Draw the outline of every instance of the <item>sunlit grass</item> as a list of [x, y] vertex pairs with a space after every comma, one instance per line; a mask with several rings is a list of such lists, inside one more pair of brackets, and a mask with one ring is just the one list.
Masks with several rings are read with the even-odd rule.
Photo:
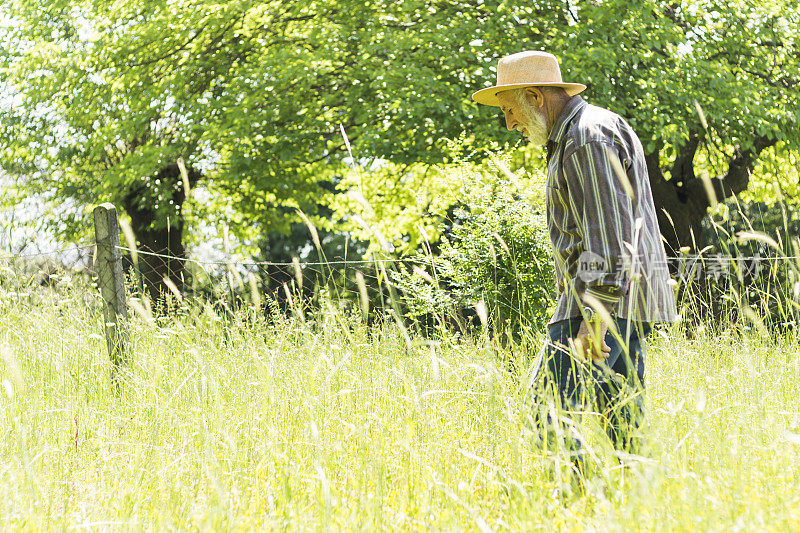
[[[90, 290], [66, 288], [57, 293], [39, 290], [24, 294], [0, 291], [0, 343], [3, 347], [0, 378], [0, 527], [36, 530], [83, 526], [117, 530], [357, 529], [466, 530], [596, 529], [605, 530], [797, 530], [800, 526], [800, 352], [796, 338], [774, 339], [741, 328], [690, 339], [669, 330], [654, 334], [649, 345], [647, 456], [627, 458], [624, 468], [600, 438], [592, 442], [594, 461], [583, 492], [566, 491], [561, 474], [564, 456], [540, 452], [529, 429], [524, 370], [532, 356], [519, 348], [500, 348], [486, 338], [466, 339], [447, 337], [434, 344], [412, 336], [410, 344], [395, 324], [366, 327], [359, 316], [328, 312], [316, 320], [285, 319], [274, 323], [243, 316], [231, 321], [199, 305], [151, 325], [135, 314], [132, 320], [132, 366], [119, 395], [112, 389], [97, 300]], [[517, 359], [519, 371], [509, 370], [508, 358]]]

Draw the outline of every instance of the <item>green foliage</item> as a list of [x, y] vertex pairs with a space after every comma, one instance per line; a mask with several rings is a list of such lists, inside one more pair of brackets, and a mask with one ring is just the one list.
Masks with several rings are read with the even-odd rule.
[[[417, 317], [428, 314], [449, 318], [484, 302], [488, 309], [491, 322], [495, 329], [517, 331], [524, 327], [539, 328], [550, 316], [554, 281], [551, 246], [548, 237], [542, 197], [539, 192], [545, 177], [540, 173], [525, 179], [524, 189], [518, 189], [513, 184], [522, 184], [522, 180], [516, 177], [512, 180], [483, 172], [480, 167], [464, 165], [461, 171], [463, 204], [453, 211], [452, 225], [442, 239], [437, 253], [426, 258], [433, 263], [429, 276], [418, 270], [408, 270], [398, 277], [400, 290], [406, 294], [410, 314]], [[497, 161], [497, 167], [506, 169], [506, 162]]]
[[[647, 153], [664, 148], [669, 154], [685, 143], [691, 132], [703, 132], [710, 147], [721, 144], [750, 148], [757, 137], [784, 139], [796, 147], [800, 141], [797, 130], [800, 65], [797, 53], [800, 18], [794, 0], [770, 2], [740, 0], [722, 3], [711, 0], [694, 0], [677, 3], [648, 0], [640, 2], [605, 1], [576, 3], [574, 11], [576, 25], [561, 29], [565, 34], [554, 46], [563, 61], [571, 65], [573, 77], [587, 83], [592, 100], [626, 116], [641, 138]], [[700, 116], [694, 101], [699, 103], [704, 116]]]
[[[8, 156], [3, 164], [23, 172], [40, 171], [43, 182], [84, 201], [111, 197], [119, 186], [147, 178], [180, 155], [209, 176], [222, 204], [274, 224], [285, 216], [265, 214], [275, 205], [299, 203], [317, 191], [313, 185], [346, 153], [337, 125], [347, 127], [357, 156], [386, 158], [395, 163], [440, 162], [447, 158], [446, 140], [466, 130], [473, 148], [507, 137], [496, 129], [495, 110], [471, 103], [469, 92], [493, 81], [496, 57], [523, 48], [546, 48], [560, 56], [565, 77], [589, 84], [588, 97], [627, 116], [648, 148], [674, 151], [693, 132], [704, 129], [693, 102], [702, 105], [710, 142], [749, 145], [758, 136], [779, 138], [797, 147], [796, 119], [798, 16], [791, 1], [716, 3], [698, 0], [677, 5], [650, 0], [633, 4], [617, 0], [594, 2], [477, 2], [467, 7], [421, 1], [356, 3], [330, 0], [289, 4], [278, 2], [183, 0], [176, 2], [74, 0], [42, 5], [17, 0], [3, 7], [14, 22], [0, 31], [0, 51], [5, 61], [0, 80], [16, 101], [1, 120]], [[167, 194], [150, 181], [154, 200]]]
[[[338, 125], [344, 125], [356, 151], [398, 162], [441, 161], [446, 138], [455, 136], [474, 115], [477, 107], [467, 97], [470, 89], [482, 85], [494, 56], [492, 49], [469, 45], [476, 31], [503, 23], [487, 21], [492, 5], [465, 11], [454, 5], [429, 6], [423, 1], [369, 3], [327, 0], [311, 2], [186, 0], [171, 2], [91, 0], [67, 0], [46, 6], [15, 0], [2, 8], [15, 23], [0, 29], [0, 84], [14, 96], [0, 114], [0, 149], [4, 169], [26, 176], [27, 190], [47, 192], [55, 203], [70, 198], [79, 208], [69, 224], [62, 218], [53, 221], [58, 230], [74, 232], [86, 218], [80, 208], [102, 200], [119, 204], [133, 189], [137, 202], [154, 208], [152, 226], [162, 227], [186, 214], [214, 223], [222, 212], [232, 230], [245, 239], [275, 229], [288, 230], [295, 206], [311, 213], [327, 195], [317, 186], [333, 179], [347, 153]], [[197, 178], [205, 193], [184, 210], [173, 194], [181, 181], [156, 179], [158, 172], [180, 158], [203, 175]], [[492, 124], [481, 120], [478, 130], [490, 132]]]
[[[647, 154], [656, 208], [685, 223], [676, 245], [692, 244], [688, 230], [705, 215], [709, 203], [700, 176], [711, 176], [724, 197], [746, 191], [751, 179], [753, 191], [747, 197], [759, 199], [775, 186], [790, 192], [795, 188], [791, 160], [800, 144], [798, 124], [800, 69], [797, 50], [800, 18], [793, 2], [711, 2], [700, 0], [676, 4], [650, 0], [636, 3], [614, 0], [547, 5], [518, 2], [503, 3], [471, 36], [470, 47], [462, 46], [456, 55], [465, 60], [464, 94], [431, 93], [431, 99], [455, 97], [448, 105], [451, 111], [466, 100], [469, 90], [492, 83], [496, 58], [521, 49], [547, 49], [560, 58], [564, 79], [584, 82], [590, 87], [583, 95], [589, 102], [619, 112], [638, 132]], [[404, 253], [414, 249], [423, 239], [419, 225], [436, 241], [438, 220], [458, 201], [447, 174], [430, 168], [442, 151], [419, 152], [417, 168], [383, 166], [380, 171], [362, 171], [358, 184], [346, 179], [341, 188], [363, 192], [376, 216], [369, 224], [379, 226], [383, 236]], [[494, 109], [479, 105], [476, 111], [460, 115], [465, 133], [460, 156], [470, 154], [485, 157], [484, 149], [496, 142], [518, 141], [519, 135], [498, 129]], [[359, 157], [383, 156], [392, 161], [392, 153], [380, 152], [374, 142], [355, 154]], [[336, 202], [360, 213], [359, 201], [350, 200]], [[461, 27], [446, 32], [449, 40], [461, 37]], [[413, 134], [421, 139], [428, 135], [428, 130], [419, 126]], [[458, 159], [444, 149], [443, 164]], [[661, 224], [666, 235], [671, 232], [665, 217]], [[781, 149], [776, 153], [769, 147], [775, 143]], [[777, 167], [791, 170], [787, 172], [770, 170]], [[749, 178], [754, 166], [758, 176]], [[464, 133], [456, 129], [450, 135]]]
[[[13, 176], [16, 190], [3, 195], [5, 203], [38, 192], [54, 208], [49, 218], [56, 230], [71, 235], [86, 229], [87, 206], [104, 200], [148, 210], [144, 225], [178, 228], [186, 218], [189, 233], [201, 225], [225, 225], [254, 252], [260, 239], [274, 230], [291, 233], [297, 206], [333, 233], [345, 229], [399, 254], [413, 253], [426, 239], [435, 243], [445, 231], [453, 206], [464, 204], [446, 166], [467, 155], [477, 160], [518, 135], [499, 129], [496, 110], [471, 102], [470, 92], [494, 82], [496, 58], [523, 49], [547, 49], [560, 57], [564, 79], [587, 83], [586, 99], [622, 114], [640, 135], [651, 164], [651, 178], [662, 173], [670, 183], [654, 191], [655, 201], [675, 218], [705, 215], [702, 187], [687, 187], [697, 174], [724, 175], [734, 162], [743, 170], [722, 187], [733, 194], [747, 188], [751, 164], [763, 157], [757, 171], [775, 179], [754, 181], [752, 195], [759, 200], [777, 190], [792, 193], [797, 174], [780, 170], [792, 167], [800, 142], [798, 124], [800, 63], [797, 47], [800, 19], [794, 0], [720, 2], [704, 0], [682, 2], [603, 0], [584, 2], [494, 0], [467, 2], [317, 0], [313, 2], [185, 0], [167, 2], [94, 0], [13, 1], [0, 7], [13, 23], [0, 27], [0, 88], [11, 96], [0, 103], [0, 165]], [[190, 187], [198, 188], [184, 202], [177, 174], [158, 176], [181, 158], [193, 172]], [[781, 150], [774, 165], [764, 150], [773, 144]], [[352, 161], [338, 126], [343, 125], [352, 143]], [[358, 177], [346, 169], [345, 163], [365, 167]], [[461, 146], [455, 154], [447, 141], [461, 136]], [[368, 172], [366, 161], [380, 163]]]
[[800, 149], [789, 150], [787, 143], [781, 142], [775, 146], [762, 152], [758, 164], [754, 170], [748, 190], [739, 195], [739, 199], [747, 203], [763, 203], [767, 207], [771, 208], [781, 204], [794, 216], [800, 218]]

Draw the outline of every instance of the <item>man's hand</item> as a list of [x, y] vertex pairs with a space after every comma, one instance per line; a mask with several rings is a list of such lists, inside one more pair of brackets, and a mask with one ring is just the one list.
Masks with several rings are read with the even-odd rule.
[[607, 358], [610, 354], [611, 349], [605, 341], [608, 326], [601, 321], [597, 320], [588, 322], [584, 319], [581, 323], [578, 333], [574, 341], [575, 346], [578, 356], [594, 362], [598, 362]]

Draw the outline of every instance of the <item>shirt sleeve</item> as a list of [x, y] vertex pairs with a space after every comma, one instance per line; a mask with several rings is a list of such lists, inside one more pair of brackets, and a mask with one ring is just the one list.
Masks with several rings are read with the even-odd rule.
[[587, 294], [603, 303], [608, 310], [613, 310], [621, 297], [627, 292], [629, 284], [629, 269], [634, 230], [631, 184], [615, 147], [608, 143], [600, 141], [590, 141], [580, 146], [564, 160], [564, 171], [571, 208], [576, 215], [578, 226], [582, 233], [583, 253], [597, 254], [588, 256], [602, 261], [604, 266], [584, 278]]

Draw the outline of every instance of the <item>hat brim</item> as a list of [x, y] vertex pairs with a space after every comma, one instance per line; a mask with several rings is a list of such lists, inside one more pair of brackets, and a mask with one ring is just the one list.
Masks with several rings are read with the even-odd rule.
[[573, 96], [582, 92], [587, 88], [585, 85], [577, 83], [563, 83], [554, 82], [550, 83], [544, 82], [539, 83], [513, 84], [494, 86], [479, 90], [472, 95], [473, 100], [480, 104], [498, 107], [502, 106], [497, 97], [498, 93], [508, 90], [520, 88], [540, 86], [552, 86], [564, 88], [569, 96]]

